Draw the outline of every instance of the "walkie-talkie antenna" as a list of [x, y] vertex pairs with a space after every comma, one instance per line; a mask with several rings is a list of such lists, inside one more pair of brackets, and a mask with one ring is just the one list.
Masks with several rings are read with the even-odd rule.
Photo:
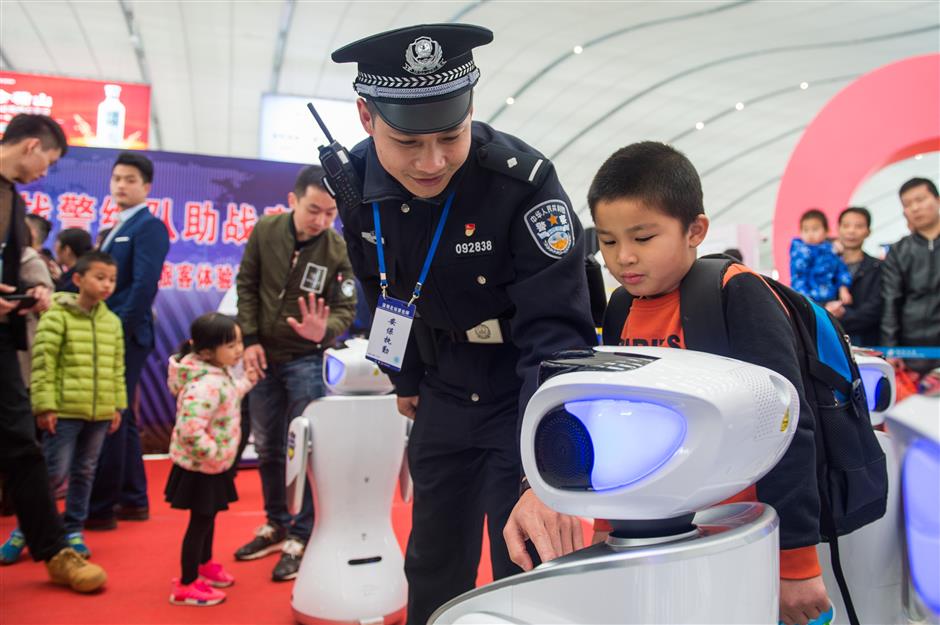
[[321, 129], [324, 133], [326, 137], [328, 144], [332, 144], [334, 140], [329, 131], [313, 106], [312, 102], [308, 102], [307, 107], [310, 111], [314, 117], [317, 123]]

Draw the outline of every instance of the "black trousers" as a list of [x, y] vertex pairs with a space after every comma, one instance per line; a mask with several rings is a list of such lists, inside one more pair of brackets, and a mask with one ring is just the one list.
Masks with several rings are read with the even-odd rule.
[[35, 437], [35, 423], [29, 399], [20, 371], [13, 339], [6, 327], [0, 324], [0, 471], [6, 475], [6, 496], [10, 497], [15, 507], [18, 525], [25, 537], [26, 543], [34, 560], [49, 560], [67, 545], [61, 520], [51, 493], [46, 465], [40, 448]]
[[142, 456], [142, 449], [139, 426], [133, 408], [136, 389], [146, 360], [153, 348], [139, 346], [133, 337], [125, 337], [125, 382], [129, 408], [124, 409], [119, 429], [105, 439], [97, 469], [89, 507], [89, 519], [106, 519], [115, 517], [115, 506], [120, 505], [148, 509], [147, 481]]
[[484, 403], [459, 398], [439, 388], [426, 378], [421, 387], [418, 411], [409, 443], [408, 456], [414, 484], [414, 495], [412, 527], [405, 558], [405, 570], [409, 585], [408, 624], [424, 625], [435, 610], [449, 600], [474, 587], [481, 553], [484, 516], [486, 520], [494, 580], [522, 571], [509, 560], [502, 531], [518, 498], [521, 462], [517, 442], [518, 397], [514, 393], [499, 401]]

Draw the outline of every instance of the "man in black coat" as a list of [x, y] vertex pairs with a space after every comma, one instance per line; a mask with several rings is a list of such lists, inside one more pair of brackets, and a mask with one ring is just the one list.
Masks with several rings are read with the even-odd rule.
[[[4, 494], [13, 500], [19, 528], [9, 539], [11, 550], [5, 544], [2, 549], [4, 556], [11, 551], [17, 555], [24, 541], [33, 559], [45, 561], [52, 581], [82, 592], [91, 592], [103, 586], [107, 577], [102, 568], [83, 559], [69, 545], [50, 490], [46, 465], [35, 435], [35, 421], [17, 360], [17, 350], [26, 347], [26, 332], [23, 314], [30, 311], [41, 312], [49, 307], [51, 294], [48, 288], [24, 283], [20, 274], [20, 258], [30, 239], [25, 220], [26, 207], [14, 183], [28, 183], [43, 177], [68, 148], [64, 133], [53, 119], [39, 115], [18, 115], [11, 120], [0, 143], [0, 390], [0, 470], [5, 476]], [[35, 299], [21, 307], [21, 302], [9, 296], [22, 293]]]

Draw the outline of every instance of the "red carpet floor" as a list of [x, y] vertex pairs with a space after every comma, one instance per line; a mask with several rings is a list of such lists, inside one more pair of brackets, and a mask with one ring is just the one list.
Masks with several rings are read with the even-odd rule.
[[[222, 605], [206, 608], [175, 606], [168, 604], [170, 578], [179, 575], [180, 546], [189, 513], [170, 509], [163, 501], [162, 491], [170, 465], [166, 460], [146, 461], [151, 501], [151, 519], [144, 522], [122, 522], [116, 531], [86, 532], [86, 540], [93, 553], [93, 561], [105, 567], [110, 578], [103, 592], [91, 595], [80, 595], [50, 583], [44, 566], [29, 559], [26, 553], [17, 564], [0, 567], [0, 624], [182, 624], [187, 623], [285, 625], [293, 623], [289, 602], [293, 582], [274, 583], [269, 578], [277, 559], [276, 555], [250, 562], [235, 562], [232, 553], [251, 537], [254, 529], [264, 522], [260, 482], [255, 470], [241, 471], [236, 479], [240, 500], [217, 517], [214, 555], [236, 578], [236, 585], [226, 590], [228, 598]], [[404, 546], [410, 527], [410, 507], [396, 497], [392, 517], [398, 541]], [[490, 581], [488, 546], [484, 544], [478, 584]], [[4, 541], [15, 524], [15, 517], [1, 517], [0, 532]]]

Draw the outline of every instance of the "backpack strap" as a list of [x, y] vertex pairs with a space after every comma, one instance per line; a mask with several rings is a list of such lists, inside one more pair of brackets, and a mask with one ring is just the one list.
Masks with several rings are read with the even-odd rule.
[[723, 280], [725, 273], [734, 260], [721, 254], [715, 254], [697, 259], [690, 270], [683, 279], [680, 288], [680, 307], [681, 323], [686, 345], [690, 349], [731, 357], [731, 351], [725, 319], [723, 296]]
[[620, 345], [622, 331], [631, 307], [633, 296], [622, 286], [614, 290], [608, 303], [603, 317], [602, 332], [602, 345]]

